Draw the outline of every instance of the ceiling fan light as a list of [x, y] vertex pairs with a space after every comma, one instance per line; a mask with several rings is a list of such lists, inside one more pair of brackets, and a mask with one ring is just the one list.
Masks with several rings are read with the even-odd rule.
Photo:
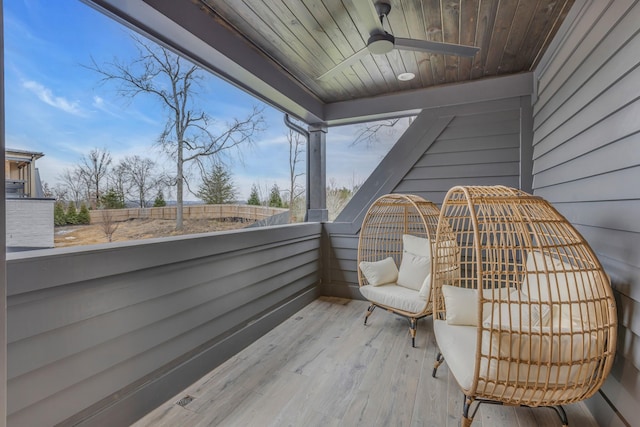
[[415, 74], [410, 72], [404, 72], [406, 73], [402, 73], [397, 76], [397, 79], [401, 81], [409, 81], [415, 78]]

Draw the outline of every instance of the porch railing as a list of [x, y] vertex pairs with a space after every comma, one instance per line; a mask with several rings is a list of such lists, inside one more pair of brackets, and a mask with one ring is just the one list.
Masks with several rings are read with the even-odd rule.
[[175, 394], [288, 317], [317, 296], [319, 279], [321, 224], [306, 223], [220, 233], [61, 249], [7, 255], [8, 399], [8, 425], [13, 426], [38, 425], [127, 425]]

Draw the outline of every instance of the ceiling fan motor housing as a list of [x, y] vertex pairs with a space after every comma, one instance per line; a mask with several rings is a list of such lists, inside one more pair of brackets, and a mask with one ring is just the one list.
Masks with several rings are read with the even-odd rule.
[[370, 53], [377, 55], [386, 54], [393, 50], [394, 46], [395, 40], [394, 36], [390, 34], [385, 32], [386, 33], [376, 33], [371, 35], [367, 43], [367, 47]]
[[[366, 54], [379, 55], [385, 55], [395, 49], [449, 55], [469, 57], [475, 56], [479, 49], [478, 47], [432, 41], [420, 39], [413, 39], [400, 37], [396, 38], [385, 30], [384, 21], [391, 12], [391, 4], [389, 0], [353, 0], [355, 8], [363, 18], [363, 27], [369, 31], [369, 38], [366, 46], [345, 59], [318, 77], [317, 80], [323, 80], [339, 72], [363, 58]], [[375, 15], [370, 13], [372, 5], [380, 22], [375, 22]]]

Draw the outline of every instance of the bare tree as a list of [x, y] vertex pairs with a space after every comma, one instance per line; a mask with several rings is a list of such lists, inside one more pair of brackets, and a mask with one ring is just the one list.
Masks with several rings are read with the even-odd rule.
[[102, 76], [102, 82], [114, 82], [119, 84], [118, 94], [131, 98], [141, 94], [149, 95], [159, 101], [168, 111], [167, 121], [158, 141], [159, 145], [176, 160], [176, 180], [177, 202], [176, 229], [183, 229], [183, 186], [189, 183], [184, 181], [187, 174], [185, 167], [189, 162], [194, 162], [204, 172], [201, 160], [207, 157], [222, 157], [231, 151], [252, 142], [255, 135], [263, 129], [264, 121], [261, 108], [254, 107], [244, 119], [236, 119], [222, 126], [216, 125], [214, 120], [196, 105], [197, 88], [205, 76], [201, 69], [162, 47], [132, 36], [138, 49], [139, 57], [131, 62], [124, 63], [115, 58], [112, 62], [98, 65], [92, 57], [92, 64], [88, 67]]
[[358, 189], [360, 185], [355, 183], [355, 179], [352, 183], [350, 189], [344, 186], [340, 187], [334, 178], [329, 178], [326, 190], [326, 204], [330, 221], [333, 221], [345, 207]]
[[52, 189], [53, 196], [56, 200], [61, 201], [67, 201], [67, 198], [69, 190], [65, 185], [61, 183], [57, 183]]
[[268, 206], [269, 202], [270, 192], [271, 194], [271, 188], [267, 182], [261, 182], [257, 184], [257, 188], [260, 202], [262, 206]]
[[122, 201], [124, 202], [124, 198], [128, 193], [131, 187], [131, 185], [128, 174], [128, 170], [122, 161], [112, 167], [108, 175], [107, 180], [107, 191], [112, 190], [123, 199]]
[[119, 164], [114, 168], [125, 182], [127, 189], [123, 188], [123, 194], [130, 194], [132, 199], [142, 208], [146, 206], [149, 199], [154, 196], [162, 178], [154, 172], [156, 166], [155, 162], [149, 158], [144, 158], [137, 155], [132, 156], [128, 156], [121, 160]]
[[383, 138], [392, 138], [397, 139], [397, 134], [405, 131], [408, 126], [412, 123], [414, 117], [408, 117], [406, 118], [401, 118], [389, 119], [365, 123], [358, 125], [358, 131], [352, 143], [354, 145], [361, 143], [372, 144], [378, 142]]
[[[293, 209], [295, 200], [304, 193], [304, 188], [297, 183], [297, 178], [305, 174], [301, 172], [297, 172], [297, 166], [302, 160], [302, 155], [304, 151], [306, 141], [301, 134], [291, 129], [288, 130], [287, 139], [289, 146], [289, 177], [290, 175], [289, 199], [288, 203], [290, 211]], [[293, 214], [291, 218], [293, 221]]]
[[52, 198], [54, 197], [54, 193], [52, 188], [51, 188], [47, 182], [43, 182], [42, 185], [42, 192], [44, 197], [48, 198]]
[[90, 183], [91, 191], [95, 203], [94, 207], [96, 208], [100, 206], [101, 184], [108, 174], [108, 168], [112, 161], [110, 152], [105, 148], [101, 149], [95, 147], [87, 155], [83, 156], [79, 167], [85, 180], [86, 180]]
[[[88, 182], [89, 183], [88, 179], [85, 179], [83, 172], [78, 166], [71, 169], [68, 168], [63, 171], [59, 178], [62, 182], [64, 187], [57, 189], [57, 194], [62, 194], [62, 188], [66, 188], [65, 195], [68, 193], [77, 208], [83, 199], [83, 193], [87, 192]], [[66, 200], [66, 197], [61, 197], [62, 200]], [[87, 193], [86, 196], [88, 199], [89, 194]]]
[[107, 238], [108, 242], [112, 242], [112, 238], [119, 225], [114, 219], [110, 210], [104, 208], [101, 212], [101, 220], [102, 218], [101, 227], [103, 232]]
[[92, 200], [95, 200], [93, 196], [92, 185], [92, 181], [91, 176], [78, 166], [76, 166], [77, 175], [80, 183], [84, 186], [84, 193], [83, 198], [89, 205], [93, 206]]

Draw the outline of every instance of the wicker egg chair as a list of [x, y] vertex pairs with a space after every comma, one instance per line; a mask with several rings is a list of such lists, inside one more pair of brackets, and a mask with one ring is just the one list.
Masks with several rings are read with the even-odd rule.
[[[545, 200], [508, 187], [454, 187], [448, 192], [442, 205], [433, 266], [434, 331], [439, 350], [433, 373], [434, 378], [438, 367], [444, 360], [465, 395], [462, 424], [469, 427], [479, 406], [482, 402], [535, 407], [544, 406], [553, 408], [567, 427], [568, 422], [562, 405], [579, 401], [593, 395], [603, 383], [611, 368], [615, 352], [617, 321], [615, 303], [608, 278], [591, 248], [570, 223]], [[459, 246], [459, 268], [443, 271], [438, 266], [452, 262], [440, 252], [454, 238]]]
[[[431, 247], [435, 241], [439, 210], [436, 205], [416, 195], [398, 194], [388, 194], [379, 198], [371, 205], [366, 214], [360, 231], [357, 257], [359, 288], [361, 293], [371, 303], [364, 318], [364, 325], [375, 308], [379, 307], [408, 319], [410, 324], [410, 334], [414, 348], [418, 319], [431, 314], [430, 294], [431, 286]], [[394, 272], [382, 281], [372, 277], [364, 266], [382, 265], [386, 262]], [[412, 268], [415, 274], [406, 273]]]

